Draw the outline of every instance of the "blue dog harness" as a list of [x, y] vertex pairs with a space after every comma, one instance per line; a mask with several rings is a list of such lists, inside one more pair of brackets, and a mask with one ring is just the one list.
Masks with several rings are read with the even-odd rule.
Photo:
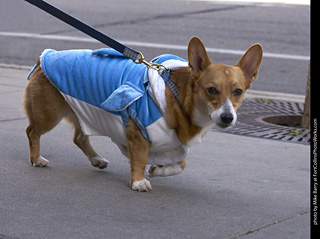
[[[174, 130], [169, 128], [164, 117], [166, 105], [165, 96], [165, 85], [164, 80], [157, 71], [148, 68], [144, 65], [135, 63], [130, 59], [114, 50], [104, 48], [96, 50], [80, 50], [58, 51], [47, 49], [41, 54], [41, 68], [52, 84], [60, 91], [79, 119], [83, 132], [87, 135], [98, 135], [109, 136], [118, 146], [123, 154], [128, 157], [128, 143], [125, 135], [125, 131], [129, 118], [133, 119], [140, 129], [143, 135], [151, 144], [148, 157], [148, 163], [164, 165], [178, 162], [184, 159], [188, 152], [188, 148], [179, 141]], [[176, 56], [170, 55], [164, 55], [154, 58], [153, 62], [169, 66], [170, 69], [187, 66], [187, 61]]]

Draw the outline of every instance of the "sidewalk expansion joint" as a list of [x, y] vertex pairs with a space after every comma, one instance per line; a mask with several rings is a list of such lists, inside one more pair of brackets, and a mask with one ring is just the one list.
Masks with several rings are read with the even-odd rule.
[[308, 210], [301, 212], [296, 215], [291, 216], [283, 219], [281, 220], [276, 220], [271, 223], [268, 224], [256, 229], [247, 231], [246, 233], [239, 235], [234, 236], [236, 237], [231, 237], [234, 238], [240, 238], [247, 235], [260, 231], [260, 230], [268, 228], [274, 225], [279, 224], [283, 222], [288, 221], [288, 220], [296, 218], [307, 214], [311, 212]]
[[22, 117], [18, 118], [6, 119], [0, 120], [0, 123], [7, 122], [16, 121], [20, 120], [24, 120], [28, 118], [26, 117]]

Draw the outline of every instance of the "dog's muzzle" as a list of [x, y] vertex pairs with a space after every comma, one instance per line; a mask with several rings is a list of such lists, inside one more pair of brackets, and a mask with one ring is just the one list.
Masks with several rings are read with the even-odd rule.
[[216, 121], [217, 126], [219, 126], [221, 128], [226, 128], [234, 125], [236, 121], [236, 114], [234, 118], [234, 115], [230, 112], [225, 112], [220, 115], [220, 119]]
[[226, 128], [235, 125], [237, 119], [237, 115], [229, 99], [227, 99], [226, 103], [219, 109], [213, 112], [209, 117], [214, 121], [217, 126], [221, 128]]

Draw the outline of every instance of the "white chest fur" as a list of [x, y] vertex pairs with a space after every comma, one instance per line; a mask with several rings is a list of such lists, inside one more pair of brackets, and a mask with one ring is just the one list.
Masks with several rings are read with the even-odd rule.
[[205, 127], [203, 127], [201, 131], [193, 138], [187, 143], [187, 146], [190, 147], [197, 145], [202, 143], [202, 140], [206, 133], [212, 128], [214, 124], [210, 124]]

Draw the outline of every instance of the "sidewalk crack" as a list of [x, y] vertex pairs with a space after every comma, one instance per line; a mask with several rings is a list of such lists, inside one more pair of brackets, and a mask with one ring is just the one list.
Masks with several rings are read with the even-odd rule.
[[311, 212], [309, 211], [311, 210], [307, 210], [305, 211], [304, 211], [295, 215], [289, 217], [281, 220], [276, 220], [271, 223], [268, 224], [259, 228], [251, 230], [249, 230], [245, 233], [243, 234], [237, 235], [234, 237], [231, 238], [240, 238], [247, 235], [257, 232], [261, 230], [272, 226], [286, 221], [300, 216], [305, 215]]
[[13, 121], [24, 120], [28, 118], [26, 117], [22, 117], [18, 118], [6, 119], [0, 120], [0, 123]]

